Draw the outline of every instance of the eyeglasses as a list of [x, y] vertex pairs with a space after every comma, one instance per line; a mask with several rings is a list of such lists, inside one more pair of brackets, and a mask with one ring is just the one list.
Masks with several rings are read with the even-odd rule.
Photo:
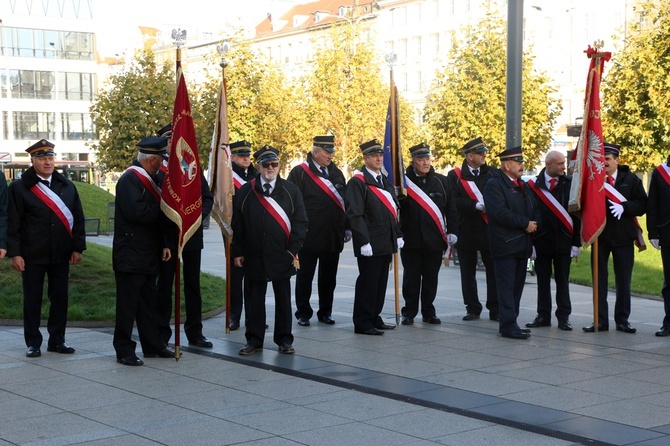
[[271, 167], [273, 168], [277, 168], [279, 164], [278, 162], [265, 162], [261, 163], [261, 165], [263, 168], [267, 169]]

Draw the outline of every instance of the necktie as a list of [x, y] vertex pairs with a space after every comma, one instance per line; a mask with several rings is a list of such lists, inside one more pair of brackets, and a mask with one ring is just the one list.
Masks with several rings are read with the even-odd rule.
[[479, 169], [474, 169], [472, 172], [476, 179], [477, 176], [478, 178], [479, 173]]
[[378, 174], [376, 178], [379, 185], [383, 186], [382, 176]]
[[327, 169], [324, 167], [322, 167], [320, 168], [324, 178], [328, 179], [329, 176], [328, 173]]
[[264, 186], [265, 190], [265, 194], [269, 196], [271, 191], [272, 186], [271, 185], [270, 183], [265, 183]]
[[556, 178], [552, 178], [549, 180], [550, 184], [549, 191], [553, 191], [554, 187], [555, 188], [557, 181], [557, 179]]
[[43, 184], [48, 188], [50, 188], [50, 182], [47, 180], [41, 180], [39, 181]]
[[607, 180], [609, 184], [613, 187], [614, 187], [614, 178], [611, 176], [607, 176]]

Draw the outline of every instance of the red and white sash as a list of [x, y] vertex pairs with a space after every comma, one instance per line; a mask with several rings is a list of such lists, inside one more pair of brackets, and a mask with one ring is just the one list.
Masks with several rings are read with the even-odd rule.
[[338, 206], [344, 213], [345, 207], [344, 200], [331, 181], [315, 174], [310, 168], [308, 163], [304, 162], [301, 166], [309, 177], [316, 183], [318, 187], [324, 191]]
[[[469, 198], [474, 201], [480, 203], [484, 204], [483, 196], [481, 192], [474, 181], [469, 181], [462, 178], [462, 173], [460, 168], [456, 167], [454, 170], [461, 184]], [[481, 215], [484, 221], [488, 224], [488, 215], [484, 212], [480, 212]]]
[[446, 227], [444, 218], [443, 218], [442, 213], [434, 201], [418, 186], [414, 183], [405, 175], [406, 186], [409, 198], [413, 199], [431, 218], [437, 227], [445, 243], [447, 243]]
[[657, 167], [657, 171], [658, 170], [662, 178], [664, 178], [667, 183], [670, 184], [670, 166], [669, 168], [666, 164], [662, 164], [658, 166]]
[[291, 231], [291, 223], [289, 217], [280, 205], [272, 198], [258, 192], [255, 187], [256, 179], [252, 179], [251, 182], [251, 187], [263, 208], [268, 212], [279, 225], [286, 234], [286, 242], [288, 243]]
[[233, 170], [232, 172], [233, 176], [233, 180], [235, 189], [238, 189], [242, 187], [246, 182], [238, 173]]
[[137, 166], [131, 166], [126, 170], [133, 172], [141, 181], [149, 192], [153, 195], [156, 200], [160, 203], [161, 199], [161, 190], [156, 184], [146, 171], [142, 168]]
[[558, 219], [568, 229], [570, 234], [572, 235], [574, 230], [573, 221], [571, 217], [566, 210], [548, 190], [539, 188], [536, 184], [537, 177], [526, 182], [528, 183], [541, 200]]
[[385, 190], [378, 187], [372, 187], [368, 185], [366, 181], [363, 173], [359, 172], [353, 176], [368, 186], [369, 190], [378, 198], [391, 214], [396, 221], [398, 216], [396, 205], [391, 194]]
[[[604, 184], [607, 199], [617, 204], [622, 204], [628, 200], [617, 190], [611, 185], [607, 181]], [[646, 245], [644, 241], [641, 227], [636, 217], [632, 217], [633, 220], [637, 228], [637, 238], [635, 244], [638, 248], [640, 252], [646, 249]]]
[[68, 233], [72, 238], [72, 231], [74, 220], [73, 214], [58, 195], [42, 183], [38, 183], [30, 188], [31, 192], [37, 196], [40, 200], [54, 212], [68, 232]]

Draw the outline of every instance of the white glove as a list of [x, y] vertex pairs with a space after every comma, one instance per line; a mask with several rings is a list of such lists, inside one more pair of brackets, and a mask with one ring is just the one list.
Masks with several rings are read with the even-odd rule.
[[397, 238], [397, 243], [398, 249], [402, 249], [404, 246], [404, 239], [402, 237], [398, 237], [400, 238]]
[[609, 208], [613, 216], [619, 220], [620, 220], [624, 210], [622, 204], [613, 203], [612, 204]]
[[352, 238], [352, 231], [350, 230], [345, 230], [344, 237], [344, 243], [345, 243], [349, 242]]
[[570, 258], [574, 258], [580, 255], [580, 251], [579, 247], [575, 246], [573, 246], [571, 247]]
[[458, 237], [454, 234], [447, 234], [447, 241], [450, 247], [456, 244], [458, 240]]
[[534, 259], [535, 261], [537, 257], [536, 250], [536, 249], [533, 245], [532, 250], [532, 251], [530, 259], [534, 261]]
[[484, 203], [480, 202], [477, 202], [475, 207], [477, 208], [475, 209], [481, 212], [485, 212], [485, 207]]
[[660, 250], [661, 248], [660, 249], [659, 239], [651, 239], [649, 240], [652, 246], [657, 249]]
[[367, 244], [362, 246], [361, 249], [361, 255], [367, 257], [369, 257], [373, 255], [372, 247], [370, 243]]

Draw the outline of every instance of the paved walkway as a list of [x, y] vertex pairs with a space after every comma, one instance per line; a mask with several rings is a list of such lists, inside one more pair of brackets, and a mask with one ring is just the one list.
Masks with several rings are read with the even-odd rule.
[[[184, 347], [182, 360], [148, 359], [137, 369], [116, 364], [110, 328], [68, 328], [67, 342], [78, 349], [72, 356], [45, 352], [37, 359], [26, 358], [21, 327], [0, 327], [0, 444], [46, 445], [169, 444], [340, 445], [380, 444], [387, 445], [569, 445], [573, 444], [670, 445], [670, 390], [668, 372], [670, 361], [670, 339], [653, 337], [663, 316], [662, 302], [634, 297], [630, 322], [639, 332], [633, 335], [613, 331], [594, 334], [583, 333], [580, 328], [592, 322], [591, 288], [572, 286], [574, 332], [561, 332], [557, 327], [534, 329], [530, 340], [520, 341], [499, 338], [496, 324], [485, 318], [465, 323], [458, 268], [442, 268], [436, 308], [444, 324], [435, 326], [418, 322], [409, 327], [401, 326], [380, 337], [355, 336], [351, 319], [353, 285], [358, 271], [348, 244], [339, 268], [333, 327], [313, 321], [311, 327], [294, 326], [296, 356], [279, 355], [269, 333], [263, 353], [241, 358], [236, 351], [245, 343], [243, 330], [225, 334], [223, 314], [205, 321], [205, 334], [216, 346], [210, 351]], [[223, 276], [222, 242], [216, 226], [207, 231], [202, 270]], [[528, 276], [519, 323], [529, 322], [535, 315], [535, 277]], [[389, 323], [396, 319], [391, 287], [383, 315]], [[89, 241], [110, 245], [111, 237], [100, 236]], [[268, 299], [268, 313], [272, 316], [272, 298]]]

